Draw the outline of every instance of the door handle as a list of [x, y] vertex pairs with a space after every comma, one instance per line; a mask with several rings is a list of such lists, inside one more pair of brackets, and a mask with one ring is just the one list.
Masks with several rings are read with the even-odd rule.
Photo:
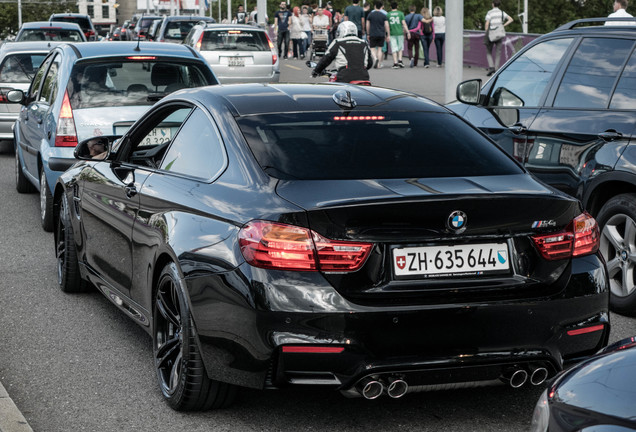
[[623, 135], [621, 133], [614, 130], [608, 130], [600, 133], [599, 132], [598, 137], [602, 139], [603, 141], [608, 142], [616, 140], [622, 138]]
[[528, 132], [527, 131], [527, 127], [519, 123], [517, 123], [509, 128], [509, 129], [513, 134], [517, 135]]
[[136, 188], [133, 183], [131, 183], [125, 187], [125, 193], [128, 198], [132, 198], [134, 196], [138, 193]]

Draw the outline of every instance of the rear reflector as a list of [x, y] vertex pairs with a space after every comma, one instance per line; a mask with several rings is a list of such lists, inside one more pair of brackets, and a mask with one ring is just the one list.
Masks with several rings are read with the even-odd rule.
[[597, 325], [590, 327], [583, 328], [572, 330], [567, 331], [567, 334], [570, 336], [585, 334], [604, 330], [604, 326], [602, 323], [601, 325]]
[[250, 265], [261, 268], [302, 271], [349, 272], [358, 270], [364, 263], [371, 250], [372, 244], [359, 242], [339, 241], [328, 239], [309, 229], [292, 225], [259, 220], [250, 222], [243, 227], [239, 233], [239, 245], [244, 258]]
[[599, 249], [600, 234], [596, 220], [586, 212], [584, 212], [573, 220], [564, 231], [541, 235], [532, 236], [535, 245], [541, 254], [545, 259], [552, 260], [566, 259], [575, 256], [582, 256], [594, 253]]
[[340, 353], [344, 351], [344, 347], [331, 347], [309, 346], [283, 346], [282, 349], [283, 353]]

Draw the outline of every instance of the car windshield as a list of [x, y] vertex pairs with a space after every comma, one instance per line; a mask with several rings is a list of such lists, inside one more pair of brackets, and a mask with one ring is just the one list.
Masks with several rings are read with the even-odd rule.
[[264, 32], [260, 31], [246, 30], [212, 30], [204, 32], [201, 49], [203, 51], [270, 51], [268, 42]]
[[61, 41], [82, 42], [83, 40], [81, 32], [74, 30], [67, 30], [56, 28], [42, 28], [40, 29], [25, 29], [20, 35], [17, 41]]
[[192, 28], [196, 23], [196, 21], [169, 21], [166, 26], [165, 32], [164, 39], [177, 40], [183, 40], [188, 34]]
[[144, 61], [131, 59], [127, 61], [104, 63], [80, 63], [75, 66], [72, 72], [68, 87], [69, 98], [73, 109], [116, 106], [151, 105], [164, 96], [174, 91], [184, 88], [204, 86], [216, 83], [211, 73], [203, 65], [191, 63]]
[[423, 112], [351, 113], [347, 116], [339, 112], [325, 113], [276, 114], [241, 117], [238, 123], [255, 157], [265, 172], [275, 178], [292, 180], [423, 178], [501, 175], [517, 174], [523, 171], [503, 151], [464, 122], [451, 114]]
[[0, 82], [11, 83], [29, 83], [40, 65], [46, 56], [46, 53], [24, 53], [20, 54], [14, 54], [6, 56], [0, 65]]

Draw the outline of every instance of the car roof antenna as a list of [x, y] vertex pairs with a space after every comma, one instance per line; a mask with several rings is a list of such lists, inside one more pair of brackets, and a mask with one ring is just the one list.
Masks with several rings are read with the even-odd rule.
[[[137, 45], [134, 49], [134, 51], [140, 52], [140, 35], [138, 31], [136, 32], [138, 33], [137, 40]], [[141, 22], [143, 18], [144, 13], [142, 13], [140, 19], [137, 21]]]

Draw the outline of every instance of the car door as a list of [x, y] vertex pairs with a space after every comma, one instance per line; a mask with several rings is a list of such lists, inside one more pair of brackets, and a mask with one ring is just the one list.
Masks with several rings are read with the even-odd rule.
[[635, 67], [633, 51], [636, 45], [634, 38], [607, 37], [582, 37], [576, 44], [576, 48], [563, 71], [558, 77], [548, 95], [545, 103], [527, 130], [528, 144], [525, 148], [524, 161], [527, 168], [540, 179], [571, 195], [583, 199], [584, 183], [591, 178], [612, 170], [625, 149], [636, 126], [633, 79], [630, 84], [627, 78], [620, 83], [619, 79], [623, 70]]
[[517, 57], [503, 69], [499, 71], [493, 79], [486, 84], [482, 90], [482, 98], [485, 102], [483, 106], [469, 106], [463, 116], [471, 123], [479, 128], [522, 163], [526, 153], [527, 137], [523, 132], [533, 122], [545, 99], [556, 72], [560, 69], [574, 39], [573, 36], [546, 40], [531, 47]]
[[19, 120], [17, 125], [19, 134], [19, 149], [26, 174], [35, 179], [39, 178], [37, 162], [41, 140], [43, 136], [43, 122], [46, 104], [44, 102], [43, 92], [45, 89], [43, 85], [46, 82], [45, 75], [48, 77], [49, 70], [54, 58], [58, 58], [59, 54], [51, 55], [43, 62], [35, 76], [26, 96], [27, 104], [20, 110]]
[[117, 153], [115, 161], [94, 164], [91, 172], [87, 172], [82, 176], [84, 183], [81, 194], [82, 210], [82, 218], [85, 235], [85, 253], [87, 265], [107, 284], [109, 289], [114, 288], [129, 298], [134, 272], [142, 271], [144, 267], [138, 267], [132, 255], [132, 238], [133, 226], [140, 213], [140, 192], [144, 183], [151, 174], [156, 171], [161, 157], [191, 108], [187, 107], [179, 116], [171, 118], [161, 113], [153, 115], [141, 122], [124, 137]]

